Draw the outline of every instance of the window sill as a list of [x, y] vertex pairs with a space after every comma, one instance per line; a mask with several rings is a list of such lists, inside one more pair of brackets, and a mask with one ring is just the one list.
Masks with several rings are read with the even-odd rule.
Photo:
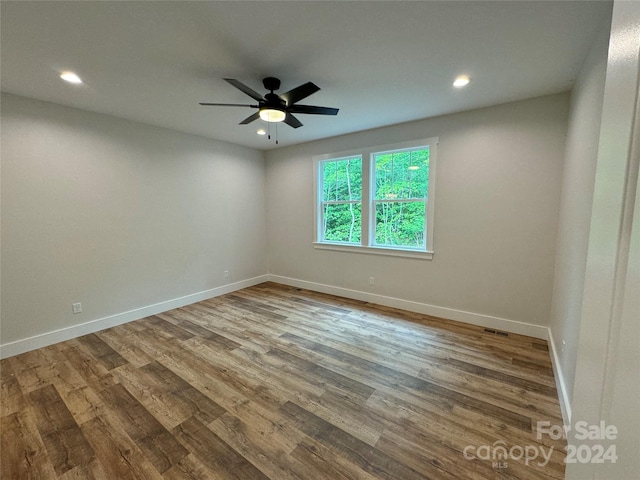
[[406, 250], [391, 248], [377, 247], [354, 245], [337, 244], [314, 242], [313, 244], [315, 249], [324, 250], [330, 250], [363, 254], [367, 254], [402, 257], [424, 260], [431, 260], [435, 252], [431, 251]]

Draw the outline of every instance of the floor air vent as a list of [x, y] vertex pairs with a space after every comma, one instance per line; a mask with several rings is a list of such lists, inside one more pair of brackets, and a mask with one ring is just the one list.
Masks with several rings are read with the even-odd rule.
[[509, 336], [509, 333], [493, 329], [485, 328], [483, 332], [488, 333], [500, 336], [507, 337]]

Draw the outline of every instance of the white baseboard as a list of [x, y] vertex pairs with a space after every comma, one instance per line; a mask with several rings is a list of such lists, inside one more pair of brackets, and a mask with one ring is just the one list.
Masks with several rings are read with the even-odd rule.
[[559, 401], [562, 413], [563, 419], [565, 425], [571, 425], [571, 417], [572, 415], [568, 392], [566, 384], [552, 334], [551, 329], [548, 329], [548, 341], [556, 386], [559, 396]]
[[218, 296], [268, 281], [268, 275], [260, 276], [184, 296], [136, 309], [57, 330], [48, 332], [31, 337], [0, 345], [0, 358], [5, 358], [74, 338], [92, 333], [125, 323], [136, 320]]
[[443, 307], [365, 292], [338, 287], [270, 274], [268, 276], [270, 281], [296, 287], [349, 298], [405, 310], [485, 327], [533, 337], [548, 340], [548, 331], [547, 327], [527, 323], [508, 319]]

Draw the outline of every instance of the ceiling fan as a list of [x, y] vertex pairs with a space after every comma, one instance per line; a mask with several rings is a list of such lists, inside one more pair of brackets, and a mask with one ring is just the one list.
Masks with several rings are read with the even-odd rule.
[[244, 119], [240, 124], [248, 124], [259, 118], [268, 122], [283, 122], [294, 128], [300, 128], [303, 124], [292, 114], [337, 115], [339, 109], [335, 108], [295, 104], [299, 101], [320, 90], [320, 88], [311, 82], [308, 82], [280, 95], [275, 94], [274, 91], [279, 89], [281, 84], [279, 79], [272, 77], [263, 78], [263, 86], [270, 91], [263, 96], [238, 80], [226, 78], [224, 80], [258, 102], [258, 104], [203, 103], [199, 104], [206, 106], [232, 106], [258, 108], [257, 112]]

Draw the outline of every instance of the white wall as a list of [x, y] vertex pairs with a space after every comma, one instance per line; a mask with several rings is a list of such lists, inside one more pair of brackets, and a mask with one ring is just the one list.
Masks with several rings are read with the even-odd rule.
[[604, 479], [637, 480], [640, 469], [640, 415], [638, 407], [640, 396], [640, 180], [638, 174], [640, 167], [640, 2], [616, 1], [614, 5], [606, 77], [585, 276], [575, 379], [572, 402], [573, 422], [583, 421], [596, 426], [601, 422], [618, 427], [618, 438], [613, 440], [588, 442], [570, 435], [569, 441], [577, 446], [585, 444], [616, 445], [618, 462], [568, 464], [565, 478], [572, 480]]
[[[264, 188], [265, 174], [263, 153], [252, 149], [11, 95], [2, 95], [2, 169], [2, 324], [2, 345], [97, 320], [266, 274], [266, 260]], [[82, 302], [83, 314], [72, 315], [72, 302]], [[223, 278], [225, 268], [231, 272], [231, 278]]]
[[[267, 184], [269, 272], [282, 278], [396, 298], [449, 309], [450, 317], [459, 311], [546, 326], [549, 317], [568, 106], [568, 95], [560, 94], [368, 131], [267, 152]], [[427, 137], [439, 137], [435, 227], [435, 255], [432, 261], [318, 250], [313, 248], [313, 155], [344, 151], [359, 147], [407, 141]], [[369, 276], [375, 276], [375, 286], [368, 286]]]
[[584, 63], [571, 95], [571, 100], [561, 198], [550, 326], [552, 334], [553, 347], [558, 356], [557, 373], [565, 406], [570, 405], [574, 380], [580, 322], [589, 233], [604, 90], [609, 34], [609, 25], [595, 41]]

